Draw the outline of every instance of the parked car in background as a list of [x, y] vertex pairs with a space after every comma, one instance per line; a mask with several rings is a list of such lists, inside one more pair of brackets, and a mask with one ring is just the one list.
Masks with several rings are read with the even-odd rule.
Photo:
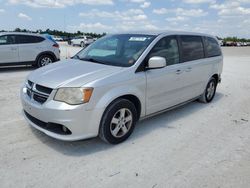
[[94, 39], [92, 37], [88, 36], [80, 36], [82, 37], [78, 37], [71, 40], [71, 45], [74, 45], [72, 46], [77, 45], [83, 47], [85, 47], [90, 44], [94, 42]]
[[222, 40], [218, 40], [221, 47], [222, 45], [223, 47], [224, 41]]
[[0, 66], [2, 65], [6, 66], [7, 65], [31, 65], [35, 66], [40, 67], [44, 66], [59, 60], [60, 56], [59, 45], [54, 41], [43, 35], [15, 32], [9, 33], [0, 33]]
[[224, 44], [224, 46], [237, 46], [237, 42], [231, 41], [226, 41]]
[[63, 41], [63, 38], [59, 36], [52, 36], [52, 38], [56, 41]]
[[71, 45], [71, 40], [75, 38], [73, 37], [67, 36], [69, 37], [64, 37], [64, 41], [65, 41], [69, 44], [67, 45]]
[[73, 59], [47, 66], [32, 72], [27, 78], [21, 90], [21, 99], [25, 118], [30, 125], [50, 136], [58, 139], [70, 141], [99, 136], [105, 141], [113, 144], [117, 144], [127, 139], [131, 134], [138, 120], [175, 108], [197, 99], [202, 102], [207, 103], [211, 102], [215, 96], [217, 84], [220, 83], [223, 64], [223, 56], [217, 39], [211, 35], [186, 32], [170, 32], [131, 33], [108, 35], [98, 40], [75, 55]]

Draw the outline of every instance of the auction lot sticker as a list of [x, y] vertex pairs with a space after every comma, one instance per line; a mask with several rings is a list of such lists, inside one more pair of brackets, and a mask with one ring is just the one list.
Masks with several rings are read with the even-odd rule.
[[135, 41], [142, 42], [147, 40], [147, 37], [130, 37], [129, 41]]

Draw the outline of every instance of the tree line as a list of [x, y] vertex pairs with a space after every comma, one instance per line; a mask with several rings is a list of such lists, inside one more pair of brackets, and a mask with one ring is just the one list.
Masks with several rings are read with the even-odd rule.
[[235, 37], [228, 37], [224, 38], [216, 37], [220, 40], [223, 40], [225, 42], [250, 42], [250, 39], [243, 38], [239, 38], [234, 36]]
[[[107, 34], [105, 33], [100, 34], [96, 33], [90, 32], [85, 32], [87, 33], [80, 31], [75, 32], [71, 33], [73, 32], [68, 32], [56, 30], [49, 30], [51, 29], [41, 30], [41, 29], [34, 31], [25, 29], [17, 28], [13, 31], [16, 32], [25, 32], [34, 33], [47, 34], [57, 36], [59, 36], [63, 38], [71, 38], [73, 37], [85, 35], [90, 36], [94, 38], [99, 38]], [[1, 30], [0, 32], [5, 32], [5, 30]]]
[[[47, 34], [57, 36], [59, 36], [63, 38], [73, 38], [73, 37], [85, 35], [90, 36], [94, 38], [99, 38], [105, 35], [106, 35], [106, 33], [98, 34], [99, 33], [87, 32], [86, 33], [81, 31], [73, 32], [68, 32], [56, 30], [52, 30], [48, 29], [44, 30], [38, 29], [40, 30], [33, 31], [25, 29], [16, 28], [14, 31], [17, 32], [27, 32], [34, 33]], [[250, 42], [250, 39], [243, 38], [239, 38], [234, 36], [235, 37], [225, 37], [227, 38], [216, 37], [220, 40], [223, 40], [225, 42]], [[1, 30], [0, 32], [4, 32], [4, 30]]]

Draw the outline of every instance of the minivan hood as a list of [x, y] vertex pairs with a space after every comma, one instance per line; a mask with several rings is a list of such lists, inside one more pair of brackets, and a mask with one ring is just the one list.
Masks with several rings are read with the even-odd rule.
[[80, 87], [92, 81], [99, 79], [116, 72], [122, 69], [122, 67], [118, 67], [100, 64], [95, 63], [91, 62], [72, 59], [66, 60], [55, 63], [38, 69], [32, 72], [28, 77], [29, 80], [37, 84], [55, 89], [59, 87]]

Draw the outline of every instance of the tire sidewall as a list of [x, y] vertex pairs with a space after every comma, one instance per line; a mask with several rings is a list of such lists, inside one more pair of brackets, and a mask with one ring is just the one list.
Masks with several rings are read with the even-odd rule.
[[[205, 95], [205, 99], [207, 103], [210, 103], [213, 99], [215, 95], [216, 91], [217, 85], [216, 79], [212, 77], [209, 81], [207, 85], [204, 93]], [[212, 82], [214, 82], [215, 87], [213, 95], [209, 100], [207, 97], [207, 88], [210, 86], [208, 85]]]
[[[137, 118], [137, 114], [136, 109], [133, 103], [128, 100], [124, 99], [118, 99], [109, 105], [107, 109], [106, 109], [102, 118], [101, 123], [99, 134], [102, 139], [107, 142], [113, 144], [118, 144], [126, 140], [132, 133], [134, 129], [136, 122]], [[131, 111], [132, 115], [132, 124], [130, 130], [123, 136], [119, 138], [114, 137], [111, 132], [110, 129], [110, 124], [113, 117], [118, 110], [122, 108], [127, 108]]]

